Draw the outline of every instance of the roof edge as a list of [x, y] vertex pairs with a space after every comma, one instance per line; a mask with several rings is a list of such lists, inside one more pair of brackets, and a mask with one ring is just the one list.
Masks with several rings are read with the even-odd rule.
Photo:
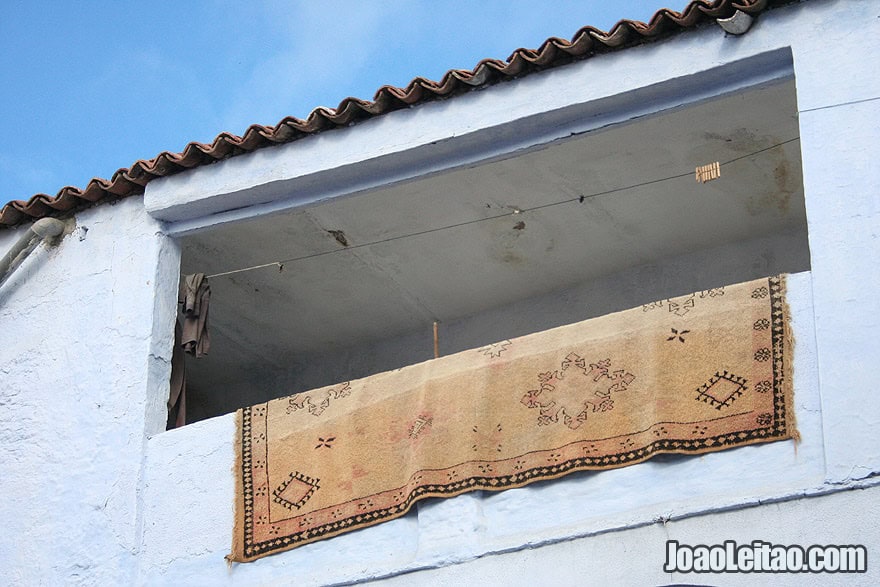
[[430, 101], [449, 98], [472, 90], [602, 54], [658, 40], [716, 19], [730, 17], [738, 10], [754, 16], [773, 5], [786, 4], [797, 0], [692, 0], [680, 13], [664, 7], [654, 13], [648, 23], [624, 19], [619, 21], [607, 32], [591, 26], [583, 26], [568, 40], [552, 36], [535, 49], [518, 48], [505, 60], [483, 59], [472, 70], [450, 69], [438, 82], [417, 76], [404, 88], [386, 85], [376, 91], [371, 101], [350, 97], [343, 99], [336, 108], [317, 107], [304, 119], [285, 117], [274, 126], [250, 125], [240, 137], [223, 131], [209, 144], [189, 142], [180, 153], [164, 151], [151, 159], [135, 161], [130, 167], [117, 170], [110, 179], [92, 178], [83, 190], [73, 186], [64, 186], [53, 196], [39, 192], [28, 200], [13, 200], [0, 207], [0, 228], [11, 227], [44, 217], [61, 215], [99, 203], [143, 193], [149, 181], [266, 147], [290, 142], [330, 129], [349, 126], [357, 122]]

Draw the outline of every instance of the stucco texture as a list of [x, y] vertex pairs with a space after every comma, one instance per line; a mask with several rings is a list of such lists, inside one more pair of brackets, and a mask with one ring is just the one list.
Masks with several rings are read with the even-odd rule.
[[[4, 530], [0, 536], [0, 559], [4, 567], [3, 583], [34, 585], [59, 582], [71, 584], [119, 584], [133, 581], [139, 534], [138, 485], [141, 471], [148, 400], [148, 367], [151, 353], [157, 260], [162, 246], [155, 221], [145, 215], [140, 197], [81, 213], [58, 246], [51, 248], [41, 245], [0, 289], [0, 483]], [[10, 246], [17, 233], [0, 233], [0, 249]]]

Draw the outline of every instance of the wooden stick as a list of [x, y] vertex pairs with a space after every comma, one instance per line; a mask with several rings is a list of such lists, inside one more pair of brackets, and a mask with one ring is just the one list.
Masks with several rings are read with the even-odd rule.
[[439, 358], [439, 347], [438, 326], [439, 322], [435, 320], [433, 323], [433, 332], [434, 354], [434, 358]]

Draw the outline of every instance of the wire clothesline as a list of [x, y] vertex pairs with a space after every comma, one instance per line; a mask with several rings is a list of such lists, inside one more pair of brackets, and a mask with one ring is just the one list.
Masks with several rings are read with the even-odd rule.
[[[277, 267], [282, 270], [284, 265], [296, 262], [382, 244], [404, 239], [411, 238], [511, 216], [513, 214], [521, 214], [575, 202], [582, 203], [587, 200], [620, 192], [686, 177], [694, 177], [693, 171], [673, 175], [589, 194], [584, 194], [562, 200], [521, 208], [514, 208], [513, 211], [432, 228], [405, 234], [357, 244], [353, 244], [340, 248], [249, 266], [206, 276], [211, 279], [269, 267]], [[746, 154], [721, 162], [719, 166], [723, 167], [799, 140], [798, 136]]]

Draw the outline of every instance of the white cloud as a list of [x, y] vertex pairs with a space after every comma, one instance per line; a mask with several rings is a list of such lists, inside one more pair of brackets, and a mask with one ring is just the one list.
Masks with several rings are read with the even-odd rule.
[[[386, 41], [399, 30], [400, 14], [413, 11], [413, 6], [401, 1], [387, 1], [382, 3], [320, 2], [274, 3], [264, 6], [265, 16], [275, 29], [266, 53], [252, 70], [250, 75], [240, 88], [231, 88], [231, 99], [223, 118], [225, 125], [238, 134], [250, 123], [274, 124], [285, 115], [304, 117], [316, 106], [336, 107], [339, 101], [351, 93], [354, 79], [368, 66]], [[373, 95], [357, 96], [368, 100]], [[381, 82], [370, 90], [375, 90]]]

